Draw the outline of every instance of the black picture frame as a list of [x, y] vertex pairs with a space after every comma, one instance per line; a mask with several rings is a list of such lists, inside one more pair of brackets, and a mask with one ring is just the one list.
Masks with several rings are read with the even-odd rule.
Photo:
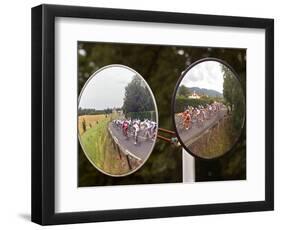
[[[31, 217], [33, 222], [43, 225], [64, 224], [89, 222], [110, 221], [149, 218], [156, 218], [213, 214], [274, 210], [274, 20], [270, 19], [239, 17], [179, 13], [146, 11], [102, 8], [50, 5], [41, 5], [32, 8], [32, 194]], [[259, 28], [265, 30], [265, 100], [266, 104], [265, 125], [265, 200], [233, 203], [227, 203], [164, 207], [129, 209], [98, 211], [55, 213], [55, 90], [55, 38], [55, 17], [63, 17], [131, 21], [182, 24], [235, 27], [244, 28]]]

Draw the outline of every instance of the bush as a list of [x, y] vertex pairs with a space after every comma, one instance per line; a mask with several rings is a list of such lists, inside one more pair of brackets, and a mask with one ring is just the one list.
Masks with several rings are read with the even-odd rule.
[[211, 98], [206, 98], [194, 99], [183, 97], [179, 96], [181, 97], [176, 97], [175, 103], [174, 105], [175, 113], [183, 112], [187, 107], [187, 106], [198, 107], [200, 105], [205, 106], [205, 105], [213, 103], [215, 101]]
[[147, 119], [151, 120], [156, 121], [156, 112], [154, 111], [146, 111], [142, 112], [129, 112], [126, 114], [126, 118], [137, 119], [138, 119], [142, 120]]

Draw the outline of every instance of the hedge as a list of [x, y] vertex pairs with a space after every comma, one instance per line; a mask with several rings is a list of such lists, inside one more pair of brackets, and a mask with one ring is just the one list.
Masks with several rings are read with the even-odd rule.
[[137, 119], [138, 119], [142, 120], [147, 119], [151, 120], [156, 121], [156, 112], [154, 111], [146, 111], [142, 112], [129, 112], [126, 114], [126, 118]]
[[206, 104], [210, 104], [214, 102], [214, 100], [210, 98], [190, 99], [192, 98], [177, 97], [175, 103], [174, 107], [175, 111], [175, 113], [183, 112], [188, 106], [197, 107], [200, 105], [205, 106]]

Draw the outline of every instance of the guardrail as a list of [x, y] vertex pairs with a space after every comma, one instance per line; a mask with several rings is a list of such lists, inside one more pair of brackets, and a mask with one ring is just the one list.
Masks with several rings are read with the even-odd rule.
[[122, 153], [125, 157], [130, 170], [133, 169], [133, 161], [137, 161], [139, 163], [143, 162], [141, 161], [143, 160], [123, 147], [122, 146], [119, 142], [118, 138], [114, 136], [110, 128], [108, 126], [108, 134], [111, 140], [111, 142], [113, 146], [114, 150], [116, 150], [118, 152], [120, 160], [121, 158], [122, 160]]

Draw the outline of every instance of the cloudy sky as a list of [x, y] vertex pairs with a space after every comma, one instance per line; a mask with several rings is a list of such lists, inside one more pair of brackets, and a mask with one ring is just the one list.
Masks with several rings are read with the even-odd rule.
[[125, 93], [125, 88], [132, 80], [135, 73], [128, 69], [123, 67], [114, 66], [110, 67], [104, 69], [99, 72], [89, 81], [84, 89], [80, 99], [79, 107], [86, 108], [90, 108], [98, 110], [107, 109], [105, 108], [121, 107], [123, 104], [123, 100]]
[[198, 64], [188, 71], [187, 73], [180, 84], [180, 85], [184, 85], [187, 87], [196, 87], [210, 89], [215, 90], [221, 93], [223, 92], [223, 74], [222, 70], [221, 65], [219, 62], [213, 61], [206, 61]]

